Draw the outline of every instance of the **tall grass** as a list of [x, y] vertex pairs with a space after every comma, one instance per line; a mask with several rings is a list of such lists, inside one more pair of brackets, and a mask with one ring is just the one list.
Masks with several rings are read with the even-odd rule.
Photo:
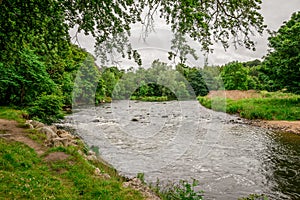
[[291, 121], [300, 120], [300, 95], [278, 92], [269, 92], [261, 91], [261, 96], [257, 98], [253, 98], [234, 100], [228, 98], [223, 100], [226, 104], [225, 109], [221, 109], [217, 106], [213, 106], [211, 104], [218, 105], [218, 100], [220, 106], [222, 102], [219, 96], [211, 99], [207, 97], [198, 97], [198, 101], [204, 106], [218, 111], [225, 111], [232, 114], [237, 113], [243, 118], [252, 119], [278, 120], [289, 120]]

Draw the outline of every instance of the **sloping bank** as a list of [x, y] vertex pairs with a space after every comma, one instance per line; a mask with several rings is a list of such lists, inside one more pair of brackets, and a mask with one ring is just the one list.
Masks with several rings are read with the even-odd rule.
[[266, 128], [270, 129], [274, 131], [294, 133], [300, 135], [300, 95], [292, 94], [291, 93], [277, 92], [258, 91], [252, 90], [245, 91], [233, 90], [227, 91], [211, 91], [207, 96], [203, 97], [198, 97], [198, 101], [204, 106], [211, 109], [218, 111], [226, 112], [232, 114], [237, 114], [241, 117], [247, 119], [246, 122], [249, 124]]
[[63, 199], [147, 199], [159, 199], [153, 192], [136, 178], [129, 180], [119, 175], [115, 169], [96, 156], [95, 152], [91, 151], [86, 147], [81, 139], [64, 130], [61, 130], [54, 126], [48, 126], [36, 121], [27, 121], [21, 124], [12, 120], [0, 119], [0, 198], [9, 199], [42, 199], [46, 198]]

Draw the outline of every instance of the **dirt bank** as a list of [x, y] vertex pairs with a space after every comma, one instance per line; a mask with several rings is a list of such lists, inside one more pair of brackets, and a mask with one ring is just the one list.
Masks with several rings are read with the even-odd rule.
[[293, 133], [299, 135], [300, 135], [300, 121], [293, 121], [275, 120], [271, 120], [273, 121], [267, 120], [249, 120], [249, 124], [266, 128], [276, 132], [284, 132]]

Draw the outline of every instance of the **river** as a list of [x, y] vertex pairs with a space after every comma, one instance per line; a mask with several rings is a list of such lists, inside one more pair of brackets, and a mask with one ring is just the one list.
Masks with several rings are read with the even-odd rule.
[[83, 107], [73, 109], [74, 113], [66, 117], [64, 126], [71, 126], [85, 141], [89, 146], [98, 148], [101, 157], [112, 165], [122, 174], [129, 177], [135, 176], [139, 173], [144, 173], [146, 182], [153, 183], [158, 179], [162, 182], [175, 181], [182, 179], [190, 180], [195, 177], [201, 183], [197, 188], [205, 191], [204, 195], [205, 199], [235, 199], [246, 196], [252, 193], [264, 193], [271, 199], [300, 199], [300, 136], [286, 133], [275, 133], [265, 129], [248, 125], [241, 119], [235, 116], [213, 111], [205, 108], [195, 101], [144, 102], [130, 101], [115, 101], [110, 104], [106, 104], [96, 107]]

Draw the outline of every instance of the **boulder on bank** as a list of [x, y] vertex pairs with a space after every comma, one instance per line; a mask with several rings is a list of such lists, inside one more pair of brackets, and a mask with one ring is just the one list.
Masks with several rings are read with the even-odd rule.
[[36, 129], [41, 133], [44, 133], [46, 136], [47, 140], [50, 140], [54, 138], [56, 138], [59, 136], [49, 127], [46, 126], [42, 127]]
[[37, 121], [31, 120], [29, 120], [29, 122], [33, 127], [37, 129], [37, 128], [41, 128], [45, 126], [43, 123]]
[[48, 126], [42, 123], [33, 120], [29, 120], [25, 123], [31, 128], [35, 129], [41, 133], [44, 133], [46, 136], [45, 146], [53, 147], [64, 146], [64, 147], [71, 146], [71, 145], [76, 146], [77, 144], [76, 138], [77, 140], [78, 138], [73, 136], [73, 135], [66, 131], [61, 129], [57, 129], [57, 127], [53, 125], [52, 126]]

